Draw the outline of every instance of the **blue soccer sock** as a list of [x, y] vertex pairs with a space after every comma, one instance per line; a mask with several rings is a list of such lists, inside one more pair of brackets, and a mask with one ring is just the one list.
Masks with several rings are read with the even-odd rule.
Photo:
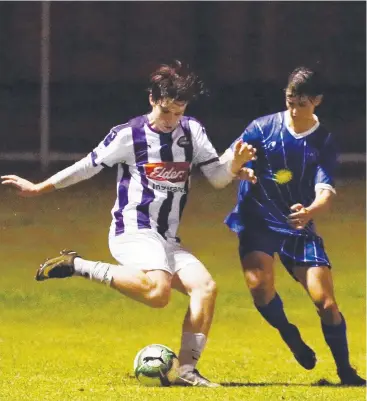
[[281, 334], [287, 332], [293, 325], [290, 324], [285, 314], [282, 301], [279, 295], [276, 293], [275, 297], [265, 306], [259, 306], [255, 304], [256, 308], [268, 323], [275, 328], [279, 330]]
[[337, 369], [342, 371], [350, 368], [349, 355], [348, 345], [346, 331], [346, 323], [344, 318], [341, 313], [342, 321], [339, 325], [325, 325], [322, 321], [322, 329], [326, 343], [327, 343], [332, 353], [334, 359], [337, 366]]

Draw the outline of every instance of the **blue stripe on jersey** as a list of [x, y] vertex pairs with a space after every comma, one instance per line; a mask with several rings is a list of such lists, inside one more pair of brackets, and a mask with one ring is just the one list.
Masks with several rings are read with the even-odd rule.
[[[167, 191], [167, 198], [163, 201], [161, 206], [159, 212], [157, 220], [158, 227], [157, 228], [158, 233], [165, 238], [165, 234], [168, 229], [168, 218], [172, 208], [172, 204], [174, 195], [172, 191]], [[160, 154], [162, 162], [173, 162], [172, 143], [173, 143], [172, 138], [172, 134], [160, 134], [160, 143], [161, 147], [160, 150]]]
[[[183, 117], [181, 120], [181, 124], [183, 131], [189, 142], [190, 146], [186, 146], [184, 147], [185, 157], [185, 161], [189, 162], [191, 165], [193, 158], [193, 148], [191, 134], [189, 124], [190, 117]], [[189, 191], [189, 178], [188, 178], [185, 184], [185, 194], [181, 197], [180, 201], [179, 210], [179, 219], [181, 220], [182, 215], [184, 208], [186, 204]]]
[[114, 216], [116, 221], [115, 230], [115, 234], [118, 235], [123, 233], [125, 228], [123, 217], [123, 211], [125, 207], [128, 203], [128, 190], [130, 182], [131, 176], [128, 165], [122, 164], [123, 173], [119, 184], [118, 189], [119, 209], [114, 212]]
[[145, 174], [144, 166], [148, 161], [148, 150], [146, 136], [144, 128], [144, 124], [132, 124], [132, 133], [135, 157], [136, 161], [136, 166], [140, 174], [141, 179], [141, 183], [143, 187], [142, 197], [141, 202], [137, 207], [137, 224], [139, 229], [144, 228], [151, 228], [150, 220], [149, 215], [149, 207], [150, 203], [154, 200], [155, 195], [153, 190], [149, 188], [148, 184], [148, 180]]

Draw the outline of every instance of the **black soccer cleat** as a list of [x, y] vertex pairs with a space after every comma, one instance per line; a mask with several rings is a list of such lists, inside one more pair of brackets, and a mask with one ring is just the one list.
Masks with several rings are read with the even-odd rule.
[[62, 278], [69, 277], [73, 275], [75, 271], [74, 266], [74, 259], [80, 256], [74, 251], [68, 251], [64, 250], [60, 252], [60, 256], [54, 258], [48, 259], [42, 264], [40, 266], [36, 273], [35, 280], [38, 281], [42, 281], [53, 278]]
[[338, 369], [337, 373], [341, 381], [340, 385], [351, 386], [366, 386], [366, 380], [359, 376], [354, 368], [350, 367], [349, 368], [341, 370]]
[[183, 386], [205, 387], [214, 388], [220, 387], [220, 385], [216, 383], [214, 383], [210, 381], [199, 373], [197, 369], [192, 370], [194, 371], [187, 371], [179, 375], [179, 376], [172, 385]]
[[282, 338], [289, 348], [293, 354], [298, 363], [305, 369], [310, 370], [314, 368], [317, 360], [315, 352], [302, 340], [300, 333], [297, 327], [291, 324], [290, 327], [285, 334], [280, 333]]

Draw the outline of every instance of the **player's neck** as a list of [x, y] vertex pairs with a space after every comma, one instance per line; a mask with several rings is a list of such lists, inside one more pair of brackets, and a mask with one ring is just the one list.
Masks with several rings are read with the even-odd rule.
[[294, 132], [299, 134], [308, 131], [314, 127], [318, 122], [317, 116], [313, 115], [303, 118], [294, 118], [288, 113], [287, 119], [288, 125]]

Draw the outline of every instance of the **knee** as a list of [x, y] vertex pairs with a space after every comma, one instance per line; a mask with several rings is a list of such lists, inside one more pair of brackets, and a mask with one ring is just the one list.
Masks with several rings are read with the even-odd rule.
[[259, 293], [266, 292], [267, 289], [272, 287], [272, 281], [271, 276], [269, 276], [263, 273], [257, 273], [253, 271], [245, 272], [245, 276], [247, 285], [251, 292]]
[[325, 297], [325, 298], [318, 300], [317, 299], [314, 303], [317, 309], [318, 314], [322, 317], [332, 317], [339, 314], [339, 312], [338, 307], [336, 302], [333, 298]]
[[205, 286], [204, 291], [207, 297], [213, 299], [214, 299], [217, 297], [218, 291], [217, 285], [215, 281], [212, 279], [205, 284]]
[[275, 294], [274, 282], [272, 276], [264, 273], [258, 274], [252, 271], [250, 272], [245, 272], [245, 276], [247, 285], [250, 291], [252, 297], [256, 305], [265, 305], [271, 301]]
[[217, 296], [218, 289], [216, 283], [213, 279], [209, 279], [204, 282], [200, 285], [199, 284], [198, 288], [192, 291], [192, 295], [196, 295], [202, 299], [211, 300], [215, 300]]
[[153, 308], [163, 308], [167, 306], [169, 302], [170, 298], [170, 293], [169, 289], [162, 289], [164, 290], [154, 291], [152, 292], [149, 298], [149, 305]]

